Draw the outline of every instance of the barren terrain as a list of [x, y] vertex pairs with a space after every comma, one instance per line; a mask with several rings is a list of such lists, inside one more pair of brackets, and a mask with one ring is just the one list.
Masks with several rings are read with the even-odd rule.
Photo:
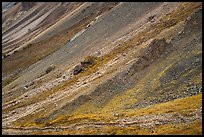
[[202, 3], [198, 2], [75, 2], [71, 3], [67, 2], [3, 2], [2, 9], [2, 123], [2, 134], [30, 134], [55, 134], [89, 134], [106, 135], [125, 134], [143, 135], [170, 134], [174, 135], [181, 134], [202, 135]]

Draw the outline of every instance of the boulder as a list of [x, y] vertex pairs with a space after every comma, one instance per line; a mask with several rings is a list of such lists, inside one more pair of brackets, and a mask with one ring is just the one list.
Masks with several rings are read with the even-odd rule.
[[75, 65], [73, 72], [74, 75], [77, 75], [78, 74], [83, 70], [81, 64], [76, 66]]
[[74, 67], [73, 72], [74, 75], [77, 75], [78, 74], [87, 68], [93, 66], [96, 59], [95, 57], [89, 56], [84, 60], [85, 61], [80, 62], [80, 64]]

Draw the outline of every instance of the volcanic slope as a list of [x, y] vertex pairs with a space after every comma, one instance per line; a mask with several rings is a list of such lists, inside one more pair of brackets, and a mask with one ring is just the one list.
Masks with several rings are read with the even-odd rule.
[[[3, 75], [2, 110], [3, 134], [140, 134], [174, 134], [202, 134], [202, 3], [196, 2], [174, 2], [176, 3], [166, 2], [162, 3], [158, 2], [141, 2], [133, 3], [129, 2], [111, 3], [101, 3], [75, 3], [72, 5], [68, 3], [56, 3], [47, 7], [48, 9], [42, 16], [48, 12], [52, 15], [53, 7], [62, 5], [73, 6], [70, 11], [64, 12], [65, 15], [42, 31], [36, 36], [24, 43], [25, 48], [20, 46], [17, 48], [12, 44], [12, 40], [5, 45], [5, 50], [3, 59]], [[20, 29], [9, 31], [9, 25], [5, 34], [3, 32], [3, 40], [15, 39], [16, 35]], [[32, 9], [41, 7], [45, 8], [46, 3], [34, 3]], [[16, 6], [22, 3], [18, 3], [11, 8], [6, 10], [4, 14], [8, 12]], [[39, 23], [39, 29], [45, 25]], [[45, 49], [42, 53], [39, 49]], [[36, 54], [40, 55], [36, 58]], [[12, 53], [13, 50], [17, 52]], [[13, 65], [17, 67], [11, 67]]]

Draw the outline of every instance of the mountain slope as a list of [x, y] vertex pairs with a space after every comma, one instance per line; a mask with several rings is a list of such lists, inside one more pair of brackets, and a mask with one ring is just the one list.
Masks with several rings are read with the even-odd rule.
[[[74, 5], [75, 7], [63, 17], [56, 22], [46, 30], [41, 32], [41, 34], [27, 42], [27, 47], [22, 49], [3, 58], [3, 88], [2, 97], [3, 101], [2, 106], [3, 114], [2, 118], [3, 124], [3, 134], [202, 134], [202, 30], [202, 7], [201, 3], [167, 3], [125, 3], [82, 3]], [[70, 6], [68, 3], [57, 3], [46, 7], [52, 11], [54, 6], [66, 4]], [[45, 25], [42, 23], [39, 28]], [[50, 11], [50, 15], [54, 14]], [[9, 43], [8, 46], [13, 47]]]

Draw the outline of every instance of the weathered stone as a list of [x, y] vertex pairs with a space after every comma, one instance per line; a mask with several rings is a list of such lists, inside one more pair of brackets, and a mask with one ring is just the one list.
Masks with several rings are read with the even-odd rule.
[[80, 73], [83, 69], [81, 65], [78, 65], [74, 67], [74, 69], [73, 74], [76, 75]]

